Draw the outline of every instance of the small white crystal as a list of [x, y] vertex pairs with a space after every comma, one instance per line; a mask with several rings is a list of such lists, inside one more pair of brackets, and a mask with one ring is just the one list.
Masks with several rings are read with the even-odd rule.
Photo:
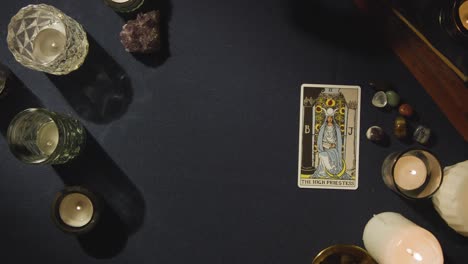
[[382, 91], [376, 92], [372, 99], [372, 103], [375, 107], [382, 108], [386, 106], [388, 102], [386, 93]]

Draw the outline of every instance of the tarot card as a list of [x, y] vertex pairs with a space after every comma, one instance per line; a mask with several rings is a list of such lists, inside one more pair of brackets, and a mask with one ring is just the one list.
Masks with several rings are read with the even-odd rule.
[[312, 84], [303, 84], [301, 88], [301, 97], [300, 120], [298, 176], [298, 187], [303, 188], [356, 190], [358, 186], [359, 144], [360, 106], [361, 91], [360, 86]]

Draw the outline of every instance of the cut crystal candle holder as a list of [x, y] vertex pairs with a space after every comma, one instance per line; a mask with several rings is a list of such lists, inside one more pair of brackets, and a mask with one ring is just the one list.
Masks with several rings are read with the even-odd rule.
[[81, 25], [73, 19], [66, 15], [55, 7], [43, 4], [37, 5], [29, 5], [21, 9], [11, 20], [8, 29], [7, 43], [16, 60], [23, 65], [31, 69], [45, 72], [56, 75], [62, 75], [67, 74], [79, 68], [83, 63], [87, 55], [89, 46], [85, 31]]
[[33, 164], [62, 164], [76, 157], [81, 151], [84, 145], [86, 134], [84, 128], [80, 122], [70, 117], [38, 108], [31, 108], [18, 113], [13, 119], [8, 127], [7, 136], [8, 143], [13, 154], [20, 160], [26, 163]]

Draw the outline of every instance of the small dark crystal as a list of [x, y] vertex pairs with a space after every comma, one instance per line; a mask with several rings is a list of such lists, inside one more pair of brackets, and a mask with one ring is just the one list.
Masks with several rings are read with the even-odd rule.
[[377, 126], [372, 126], [367, 130], [366, 135], [367, 139], [368, 139], [374, 142], [379, 142], [385, 139], [385, 133], [383, 129], [381, 127]]
[[130, 20], [124, 25], [122, 30], [120, 34], [122, 44], [123, 44], [127, 52], [142, 53], [151, 53], [156, 51], [160, 49], [161, 42], [160, 25], [160, 11], [149, 11], [151, 12], [138, 14], [137, 18], [134, 20]]

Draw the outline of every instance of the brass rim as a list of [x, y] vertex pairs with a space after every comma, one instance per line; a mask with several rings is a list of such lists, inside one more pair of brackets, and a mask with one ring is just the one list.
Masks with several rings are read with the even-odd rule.
[[377, 264], [365, 249], [355, 245], [351, 245], [340, 244], [336, 245], [333, 245], [326, 248], [320, 251], [314, 259], [313, 258], [312, 264], [319, 264], [332, 254], [340, 251], [345, 252], [352, 254], [357, 252], [357, 253], [359, 253], [354, 255], [362, 256], [363, 260], [368, 260], [369, 264], [374, 263], [372, 264]]

